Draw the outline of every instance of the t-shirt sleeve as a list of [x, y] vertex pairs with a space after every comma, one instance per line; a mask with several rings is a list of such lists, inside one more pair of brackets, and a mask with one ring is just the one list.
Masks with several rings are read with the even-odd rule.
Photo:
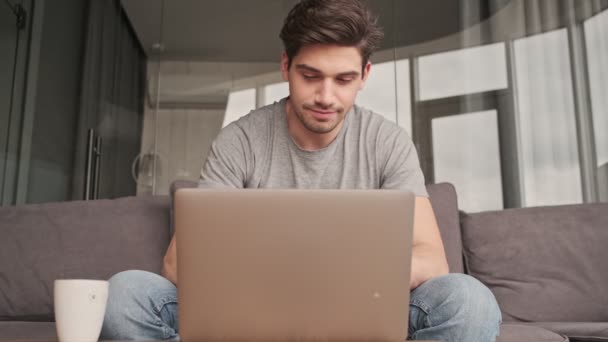
[[212, 144], [211, 149], [201, 171], [201, 175], [199, 183], [199, 188], [244, 188], [246, 183], [250, 162], [252, 158], [250, 157], [251, 151], [247, 136], [241, 127], [234, 122], [221, 130], [219, 134]]
[[413, 192], [416, 196], [429, 197], [426, 190], [424, 176], [420, 167], [418, 156], [414, 145], [410, 137], [404, 129], [399, 128], [392, 133], [388, 139], [383, 140], [382, 151], [386, 161], [384, 169], [381, 175], [381, 189], [407, 190]]

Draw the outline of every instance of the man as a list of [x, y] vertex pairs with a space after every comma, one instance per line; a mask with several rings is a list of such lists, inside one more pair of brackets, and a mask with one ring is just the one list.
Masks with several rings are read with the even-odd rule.
[[[409, 334], [412, 339], [455, 341], [494, 341], [498, 332], [501, 318], [499, 309], [491, 292], [474, 278], [464, 275], [449, 274], [445, 253], [413, 144], [403, 129], [375, 114], [354, 104], [357, 93], [363, 88], [371, 69], [370, 57], [383, 35], [365, 5], [359, 0], [303, 0], [293, 8], [286, 19], [280, 35], [285, 47], [281, 60], [282, 77], [289, 83], [289, 98], [254, 111], [223, 129], [215, 141], [201, 174], [200, 187], [269, 188], [351, 188], [408, 189], [417, 195], [414, 222], [414, 236], [411, 281], [410, 326]], [[110, 279], [110, 297], [102, 334], [104, 338], [127, 339], [168, 339], [178, 337], [176, 242], [173, 238], [164, 259], [163, 276], [139, 271], [122, 272]]]

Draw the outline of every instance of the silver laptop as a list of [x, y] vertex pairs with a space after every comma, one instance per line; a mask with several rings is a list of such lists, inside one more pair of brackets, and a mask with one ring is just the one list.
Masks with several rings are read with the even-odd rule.
[[176, 192], [175, 212], [178, 253], [178, 270], [179, 334], [183, 342], [196, 341], [405, 341], [408, 332], [409, 286], [413, 224], [414, 194], [402, 191], [368, 190], [220, 190], [183, 189]]

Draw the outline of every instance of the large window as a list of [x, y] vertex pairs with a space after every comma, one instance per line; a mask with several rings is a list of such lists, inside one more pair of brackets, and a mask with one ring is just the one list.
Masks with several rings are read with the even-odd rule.
[[588, 77], [590, 82], [592, 115], [593, 120], [597, 168], [598, 191], [600, 199], [608, 202], [608, 92], [608, 11], [605, 11], [587, 20], [584, 24], [584, 28], [588, 62]]
[[256, 90], [253, 88], [249, 89], [234, 91], [229, 94], [228, 101], [223, 123], [223, 127], [236, 120], [250, 111], [255, 108], [256, 100]]
[[[502, 209], [504, 205], [503, 200], [503, 177], [501, 161], [499, 114], [496, 90], [508, 88], [507, 65], [505, 43], [497, 43], [426, 55], [418, 58], [419, 92], [416, 107], [416, 131], [417, 141], [427, 179], [437, 182], [449, 182], [455, 185], [461, 209], [472, 212]], [[501, 110], [500, 114], [504, 116], [512, 115], [512, 111]]]
[[574, 203], [582, 202], [581, 181], [576, 134], [576, 129], [570, 61], [568, 47], [568, 35], [565, 29], [558, 30], [516, 40], [514, 44], [518, 107], [519, 130], [521, 139], [520, 159], [523, 169], [524, 205], [529, 206]]
[[[372, 69], [364, 88], [357, 95], [356, 103], [374, 111], [407, 130], [415, 143], [427, 181], [435, 182], [447, 181], [456, 185], [460, 208], [471, 212], [514, 207], [578, 203], [595, 200], [588, 186], [597, 187], [600, 200], [608, 200], [608, 95], [608, 1], [532, 0], [512, 0], [489, 6], [489, 14], [481, 7], [451, 4], [449, 14], [433, 11], [429, 1], [370, 1], [386, 31], [381, 50], [371, 56]], [[165, 2], [162, 50], [158, 69], [160, 89], [149, 88], [150, 94], [158, 93], [158, 114], [147, 122], [146, 130], [154, 139], [144, 138], [142, 153], [155, 149], [159, 154], [156, 194], [163, 194], [172, 180], [185, 177], [194, 180], [198, 177], [189, 161], [199, 158], [202, 166], [205, 151], [220, 129], [254, 109], [277, 101], [289, 94], [288, 84], [282, 80], [279, 65], [282, 45], [276, 33], [292, 4], [287, 2], [270, 2], [261, 10], [262, 0], [240, 2], [241, 12], [226, 11], [219, 1], [206, 7], [196, 2]], [[233, 25], [220, 36], [208, 34], [209, 30], [191, 30], [206, 18], [233, 18]], [[260, 19], [265, 25], [243, 28], [241, 13]], [[217, 130], [203, 130], [197, 123], [204, 119]], [[199, 127], [197, 136], [187, 132], [190, 126]], [[573, 43], [573, 36], [580, 36], [584, 44]], [[594, 126], [581, 129], [586, 119]], [[204, 147], [201, 151], [191, 147], [194, 143]], [[217, 113], [221, 113], [221, 125], [215, 120]], [[588, 73], [581, 83], [581, 70]]]
[[420, 100], [429, 100], [505, 88], [507, 87], [507, 79], [505, 53], [505, 48], [503, 43], [474, 47], [424, 56], [419, 58], [420, 84]]
[[[471, 212], [503, 209], [499, 142], [498, 137], [497, 115], [496, 111], [490, 111], [455, 115], [438, 118], [432, 120], [434, 163], [434, 174], [436, 182], [449, 182], [455, 185], [458, 196], [460, 209]], [[480, 129], [470, 129], [475, 126]]]
[[287, 82], [282, 82], [278, 83], [275, 83], [263, 86], [262, 89], [264, 97], [262, 102], [260, 106], [263, 105], [268, 105], [280, 100], [288, 96], [289, 94], [289, 87]]
[[395, 76], [395, 62], [388, 62], [373, 64], [368, 78], [365, 85], [364, 89], [359, 92], [357, 99], [357, 104], [370, 109], [383, 116], [392, 122], [396, 122], [397, 116], [397, 112]]

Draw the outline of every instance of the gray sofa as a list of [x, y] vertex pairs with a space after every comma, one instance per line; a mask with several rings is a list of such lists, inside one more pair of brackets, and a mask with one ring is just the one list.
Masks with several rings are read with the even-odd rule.
[[[608, 203], [506, 210], [471, 214], [459, 213], [454, 189], [449, 183], [428, 186], [448, 256], [451, 272], [465, 272], [479, 279], [493, 291], [504, 314], [499, 341], [592, 341], [608, 340]], [[52, 292], [53, 280], [57, 278], [80, 278], [105, 279], [121, 271], [135, 268], [160, 273], [162, 258], [171, 237], [171, 199], [166, 196], [152, 197], [133, 197], [85, 202], [68, 202], [0, 208], [0, 340], [41, 340], [54, 338]], [[176, 182], [171, 189], [194, 186], [192, 182]]]

